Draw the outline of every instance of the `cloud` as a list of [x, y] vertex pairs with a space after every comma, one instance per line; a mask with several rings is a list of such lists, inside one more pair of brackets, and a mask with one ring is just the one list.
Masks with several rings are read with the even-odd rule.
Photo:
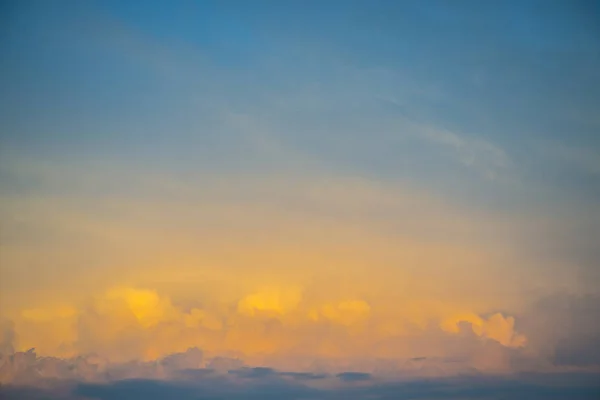
[[290, 288], [267, 288], [255, 293], [250, 294], [244, 297], [238, 304], [238, 312], [252, 316], [261, 312], [272, 312], [278, 314], [284, 314], [294, 309], [298, 305], [301, 300], [302, 294], [300, 289], [296, 287]]
[[350, 326], [365, 320], [369, 315], [371, 311], [371, 307], [363, 300], [346, 300], [334, 304], [328, 303], [317, 309], [314, 309], [309, 312], [309, 317], [313, 320], [317, 321], [321, 319], [329, 320]]
[[246, 366], [243, 361], [239, 359], [226, 357], [217, 356], [213, 358], [207, 362], [207, 368], [217, 371], [224, 372], [231, 370], [237, 370], [241, 369]]
[[531, 305], [524, 316], [522, 328], [531, 340], [531, 350], [536, 352], [540, 356], [559, 366], [586, 367], [600, 367], [600, 323], [600, 296], [593, 294], [582, 295], [565, 292], [543, 296]]
[[[196, 399], [220, 398], [235, 399], [273, 398], [322, 399], [339, 398], [368, 399], [461, 398], [488, 399], [504, 396], [519, 399], [542, 399], [552, 395], [572, 399], [593, 399], [600, 391], [598, 381], [600, 370], [583, 370], [555, 369], [540, 373], [525, 369], [519, 370], [528, 361], [527, 355], [501, 345], [494, 340], [477, 345], [473, 343], [460, 351], [458, 356], [445, 358], [417, 357], [401, 360], [379, 360], [371, 358], [363, 361], [338, 361], [325, 359], [306, 370], [286, 370], [263, 366], [251, 367], [242, 365], [238, 360], [221, 357], [206, 358], [200, 349], [194, 348], [150, 361], [113, 362], [94, 355], [69, 358], [39, 357], [33, 350], [0, 356], [0, 395], [4, 398], [37, 398], [76, 399], [80, 396], [103, 399], [123, 398], [165, 399], [174, 397]], [[452, 339], [457, 344], [476, 334], [470, 330], [465, 337]], [[498, 367], [499, 358], [503, 363], [517, 367], [505, 370]], [[331, 372], [316, 372], [324, 367]], [[353, 364], [353, 370], [344, 369]]]
[[228, 371], [229, 373], [237, 376], [241, 378], [251, 379], [255, 379], [264, 378], [277, 375], [274, 369], [265, 367], [255, 367], [253, 368], [246, 368], [235, 370]]
[[462, 165], [473, 168], [480, 171], [483, 176], [489, 179], [494, 179], [496, 175], [511, 166], [512, 162], [504, 149], [492, 143], [479, 138], [472, 137], [470, 138], [445, 129], [424, 124], [410, 123], [413, 128], [414, 135], [423, 140], [431, 143], [451, 150]]
[[354, 382], [367, 381], [371, 379], [371, 374], [367, 373], [355, 372], [345, 372], [338, 374], [335, 376], [341, 380], [341, 381], [346, 382]]
[[202, 400], [221, 398], [237, 400], [272, 399], [307, 399], [320, 400], [346, 398], [359, 400], [426, 399], [458, 399], [488, 400], [502, 398], [533, 400], [553, 398], [580, 400], [596, 399], [600, 391], [598, 384], [598, 375], [566, 374], [517, 375], [509, 377], [484, 377], [473, 375], [452, 378], [395, 380], [388, 381], [368, 380], [359, 385], [352, 384], [353, 380], [330, 386], [315, 385], [312, 381], [301, 383], [277, 378], [278, 372], [271, 375], [241, 380], [234, 375], [226, 376], [206, 376], [189, 381], [141, 380], [125, 380], [106, 383], [72, 383], [60, 386], [56, 384], [40, 389], [15, 386], [4, 386], [0, 388], [3, 398], [44, 398], [70, 400], [85, 398], [104, 399], [132, 399], [159, 400], [172, 398]]
[[294, 379], [301, 380], [319, 380], [324, 379], [328, 377], [328, 375], [322, 373], [300, 372], [279, 372], [279, 375], [285, 377], [290, 377]]
[[12, 321], [4, 319], [0, 319], [0, 354], [12, 354], [14, 351], [15, 334], [14, 325]]
[[473, 332], [479, 336], [486, 337], [495, 340], [504, 346], [511, 347], [521, 347], [525, 345], [527, 337], [514, 331], [514, 317], [504, 317], [500, 312], [492, 315], [486, 320], [475, 314], [466, 314], [454, 316], [443, 321], [441, 324], [442, 329], [448, 332], [457, 333], [460, 331], [459, 323], [466, 322], [470, 324]]
[[[539, 233], [564, 228], [564, 221], [554, 217], [540, 226], [535, 218], [490, 213], [460, 207], [412, 187], [338, 176], [280, 178], [230, 176], [226, 179], [196, 175], [187, 182], [164, 176], [127, 177], [130, 192], [98, 198], [92, 190], [75, 201], [62, 193], [54, 197], [34, 196], [22, 201], [9, 196], [1, 198], [10, 232], [18, 232], [3, 250], [2, 301], [2, 313], [13, 322], [12, 348], [23, 351], [34, 346], [39, 355], [67, 358], [95, 353], [111, 362], [152, 361], [194, 346], [204, 350], [205, 362], [223, 356], [223, 366], [236, 363], [294, 370], [315, 360], [331, 359], [327, 373], [353, 369], [355, 365], [343, 363], [372, 357], [390, 360], [423, 357], [423, 373], [450, 373], [470, 368], [509, 371], [515, 367], [511, 349], [523, 354], [552, 342], [540, 358], [546, 360], [559, 342], [525, 326], [536, 314], [522, 312], [534, 296], [531, 287], [545, 284], [551, 292], [560, 286], [575, 287], [576, 278], [568, 269], [547, 273], [548, 263], [537, 264], [523, 254]], [[110, 184], [106, 171], [94, 170], [93, 179], [100, 187]], [[32, 261], [41, 273], [33, 280], [23, 272]], [[559, 341], [567, 352], [584, 352], [566, 339]], [[75, 186], [86, 179], [73, 171], [68, 181]], [[580, 343], [594, 343], [594, 336], [581, 336]], [[58, 173], [50, 178], [52, 186], [62, 179]], [[461, 363], [440, 362], [458, 356]], [[561, 349], [559, 360], [570, 360]], [[48, 235], [35, 234], [42, 226]]]
[[192, 348], [184, 353], [179, 353], [170, 355], [163, 358], [160, 362], [161, 366], [168, 369], [180, 370], [187, 369], [195, 369], [199, 368], [203, 366], [203, 355], [202, 351], [197, 348]]
[[[212, 301], [203, 306], [184, 307], [173, 302], [169, 296], [150, 289], [119, 286], [108, 290], [102, 295], [95, 296], [78, 308], [68, 308], [69, 313], [56, 312], [53, 306], [18, 315], [15, 326], [16, 334], [12, 341], [18, 348], [39, 342], [43, 356], [75, 357], [96, 354], [112, 362], [120, 363], [159, 360], [166, 365], [188, 365], [189, 369], [207, 365], [218, 370], [237, 369], [249, 362], [292, 367], [303, 364], [302, 358], [348, 360], [374, 354], [386, 358], [418, 357], [423, 350], [427, 356], [445, 357], [459, 349], [468, 350], [492, 341], [505, 348], [521, 348], [526, 344], [525, 335], [515, 330], [515, 318], [497, 313], [488, 317], [475, 313], [457, 313], [453, 307], [432, 307], [424, 301], [423, 308], [413, 301], [418, 314], [410, 310], [405, 314], [389, 311], [384, 302], [379, 308], [359, 299], [331, 301], [315, 295], [313, 286], [306, 286], [304, 298], [291, 291], [286, 298], [294, 301], [282, 303], [278, 296], [285, 291], [251, 292], [240, 300], [222, 304]], [[172, 355], [195, 347], [203, 348], [209, 353], [209, 362], [200, 351], [186, 353], [185, 357]], [[240, 304], [252, 304], [253, 313], [240, 312]], [[405, 327], [397, 330], [389, 328], [391, 322]], [[469, 324], [467, 335], [461, 324]], [[488, 363], [482, 369], [495, 368]]]

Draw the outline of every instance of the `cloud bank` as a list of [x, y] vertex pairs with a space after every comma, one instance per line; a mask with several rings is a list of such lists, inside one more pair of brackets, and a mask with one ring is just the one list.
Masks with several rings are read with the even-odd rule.
[[[202, 352], [195, 348], [151, 362], [110, 363], [93, 356], [70, 359], [40, 358], [32, 351], [0, 358], [0, 375], [3, 380], [0, 393], [5, 399], [27, 398], [32, 399], [143, 399], [147, 400], [176, 398], [201, 400], [218, 398], [237, 399], [339, 399], [343, 398], [362, 399], [496, 399], [500, 398], [523, 399], [595, 399], [600, 392], [598, 381], [600, 373], [521, 373], [506, 375], [483, 375], [476, 370], [450, 377], [411, 375], [411, 367], [406, 366], [397, 370], [395, 375], [350, 371], [330, 373], [293, 372], [264, 367], [239, 366], [239, 360], [229, 359], [229, 368], [214, 368], [216, 360], [203, 360]], [[223, 367], [226, 359], [219, 359], [218, 366]], [[441, 366], [446, 361], [438, 360]]]

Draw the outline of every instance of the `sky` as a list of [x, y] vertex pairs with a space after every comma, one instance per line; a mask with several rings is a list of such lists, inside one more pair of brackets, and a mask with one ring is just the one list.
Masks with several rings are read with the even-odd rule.
[[[591, 0], [459, 1], [266, 1], [25, 1], [0, 3], [0, 377], [5, 391], [35, 398], [41, 385], [59, 397], [138, 398], [202, 398], [200, 392], [228, 398], [265, 398], [267, 391], [275, 398], [348, 398], [387, 398], [401, 390], [418, 398], [485, 398], [491, 392], [545, 398], [549, 386], [564, 378], [565, 398], [589, 398], [599, 389], [586, 379], [600, 371], [600, 3]], [[69, 390], [48, 381], [70, 382]]]

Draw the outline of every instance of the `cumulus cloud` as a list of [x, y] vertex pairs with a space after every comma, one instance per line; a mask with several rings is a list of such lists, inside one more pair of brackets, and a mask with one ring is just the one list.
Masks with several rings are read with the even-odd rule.
[[443, 321], [441, 324], [442, 329], [448, 332], [457, 333], [460, 331], [459, 323], [466, 322], [471, 325], [472, 331], [479, 336], [492, 339], [507, 347], [521, 347], [525, 345], [527, 337], [514, 331], [514, 327], [515, 321], [514, 317], [506, 317], [499, 313], [494, 314], [486, 319], [472, 313], [453, 316]]
[[[6, 320], [2, 324], [3, 380], [8, 382], [36, 376], [105, 379], [171, 376], [171, 371], [207, 369], [225, 373], [231, 370], [242, 371], [238, 375], [262, 373], [268, 370], [243, 370], [251, 365], [315, 374], [335, 374], [355, 370], [381, 375], [394, 375], [400, 371], [407, 376], [448, 376], [475, 371], [486, 373], [509, 373], [519, 371], [558, 371], [573, 368], [591, 371], [600, 367], [600, 356], [596, 350], [600, 342], [598, 296], [554, 295], [540, 298], [523, 311], [510, 316], [507, 312], [480, 313], [456, 311], [452, 308], [427, 310], [424, 306], [424, 319], [418, 323], [412, 314], [386, 314], [385, 310], [360, 299], [316, 302], [308, 290], [301, 296], [299, 291], [283, 294], [285, 290], [253, 291], [222, 307], [214, 304], [184, 307], [155, 290], [120, 286], [93, 297], [86, 307], [52, 306], [25, 310], [15, 322]], [[34, 342], [41, 343], [41, 349], [36, 348], [37, 357], [27, 347]], [[404, 325], [404, 329], [381, 328], [399, 321]], [[254, 304], [250, 314], [239, 304]]]
[[267, 288], [255, 293], [252, 293], [244, 297], [238, 304], [238, 312], [252, 316], [256, 313], [265, 312], [272, 312], [278, 314], [284, 314], [294, 309], [300, 302], [302, 295], [301, 290], [296, 287], [283, 289], [277, 288]]
[[[217, 371], [242, 370], [250, 365], [319, 374], [334, 374], [354, 370], [387, 375], [399, 372], [412, 376], [448, 376], [474, 371], [485, 373], [508, 373], [518, 371], [558, 371], [573, 368], [592, 370], [600, 368], [600, 355], [596, 350], [600, 341], [598, 297], [593, 295], [557, 294], [540, 298], [520, 312], [511, 315], [506, 312], [481, 313], [457, 311], [453, 308], [427, 309], [424, 302], [421, 322], [412, 314], [387, 314], [381, 306], [359, 298], [316, 301], [307, 289], [302, 297], [297, 290], [284, 295], [285, 290], [253, 291], [221, 307], [217, 304], [182, 306], [165, 294], [149, 289], [120, 286], [106, 291], [83, 306], [52, 306], [27, 309], [14, 321], [3, 320], [2, 327], [3, 380], [11, 381], [18, 376], [36, 376], [101, 377], [106, 375], [130, 378], [168, 376], [169, 371], [204, 368]], [[240, 304], [253, 304], [250, 314]], [[391, 323], [399, 323], [402, 329], [390, 329]], [[28, 350], [36, 344], [38, 357]], [[24, 366], [34, 363], [33, 369]]]
[[[172, 194], [182, 204], [168, 209], [162, 198], [153, 205], [118, 201], [110, 207], [97, 206], [120, 221], [70, 221], [63, 227], [87, 234], [127, 233], [125, 240], [117, 234], [120, 248], [155, 257], [154, 248], [169, 247], [159, 264], [139, 263], [126, 274], [111, 269], [111, 281], [89, 286], [87, 296], [53, 288], [54, 296], [42, 297], [32, 291], [10, 292], [11, 308], [6, 310], [14, 328], [3, 329], [2, 345], [7, 351], [26, 351], [33, 346], [41, 357], [67, 359], [97, 354], [98, 360], [113, 365], [110, 374], [123, 377], [154, 376], [153, 362], [197, 346], [204, 353], [187, 366], [195, 370], [200, 366], [223, 372], [253, 365], [310, 374], [333, 374], [357, 370], [381, 374], [402, 370], [410, 376], [440, 376], [474, 371], [499, 373], [574, 365], [588, 368], [596, 365], [597, 355], [585, 349], [598, 341], [591, 322], [599, 319], [586, 299], [586, 307], [573, 300], [546, 300], [525, 313], [527, 299], [521, 291], [528, 266], [505, 264], [503, 249], [514, 250], [506, 238], [513, 228], [486, 214], [481, 222], [421, 193], [389, 188], [356, 179], [331, 182], [324, 179], [294, 185], [278, 182], [237, 181], [232, 187], [215, 186], [208, 198], [192, 191]], [[156, 232], [156, 241], [146, 238], [139, 226], [164, 226], [168, 233]], [[553, 307], [573, 307], [587, 317], [576, 317], [562, 311], [559, 317], [548, 314]], [[285, 199], [264, 199], [274, 186]], [[244, 195], [252, 199], [249, 206], [231, 200]], [[64, 270], [53, 279], [70, 280]], [[119, 231], [122, 223], [138, 229]], [[180, 364], [178, 356], [164, 362]], [[205, 241], [199, 249], [196, 234]], [[216, 227], [204, 231], [199, 225]], [[18, 256], [11, 265], [21, 265]]]
[[323, 305], [319, 308], [311, 310], [309, 313], [310, 318], [316, 321], [323, 319], [341, 323], [345, 325], [352, 325], [367, 318], [371, 310], [369, 304], [362, 300], [347, 300], [336, 303], [328, 303]]
[[[21, 313], [15, 324], [17, 337], [22, 329], [24, 340], [8, 336], [20, 351], [33, 346], [44, 356], [70, 357], [95, 353], [113, 362], [150, 361], [194, 347], [205, 348], [216, 367], [222, 360], [238, 359], [242, 361], [294, 366], [303, 362], [301, 357], [346, 359], [375, 354], [379, 357], [417, 357], [424, 351], [427, 356], [447, 357], [459, 346], [465, 349], [480, 342], [492, 341], [505, 348], [520, 348], [526, 345], [525, 335], [515, 329], [515, 317], [498, 313], [488, 316], [475, 313], [456, 313], [453, 308], [427, 308], [425, 302], [421, 311], [417, 302], [407, 314], [392, 312], [359, 298], [340, 298], [336, 301], [311, 297], [309, 289], [304, 297], [299, 289], [275, 288], [251, 292], [238, 300], [223, 304], [211, 303], [186, 307], [174, 303], [169, 296], [150, 289], [119, 286], [92, 298], [86, 305], [79, 307], [47, 307]], [[197, 354], [196, 367], [203, 363], [201, 354]], [[177, 363], [178, 358], [166, 358], [164, 362]], [[464, 336], [464, 323], [470, 335]], [[398, 323], [399, 329], [388, 328]]]
[[[196, 399], [220, 397], [245, 399], [262, 398], [320, 398], [395, 399], [400, 392], [408, 398], [459, 398], [487, 399], [491, 395], [505, 394], [529, 399], [544, 398], [555, 392], [572, 399], [591, 399], [600, 392], [597, 381], [600, 369], [589, 368], [598, 362], [594, 352], [583, 353], [582, 349], [591, 344], [580, 341], [597, 331], [591, 319], [596, 317], [596, 297], [553, 296], [536, 302], [530, 309], [537, 315], [537, 324], [523, 324], [522, 330], [535, 339], [542, 340], [538, 335], [547, 334], [544, 343], [554, 344], [553, 352], [545, 354], [520, 343], [511, 318], [498, 313], [488, 315], [456, 314], [417, 335], [397, 338], [427, 354], [443, 354], [439, 356], [425, 355], [406, 358], [351, 357], [339, 358], [309, 356], [310, 362], [297, 361], [296, 368], [286, 369], [277, 367], [277, 358], [265, 358], [262, 365], [253, 366], [242, 358], [206, 354], [204, 350], [194, 347], [150, 360], [136, 359], [121, 361], [94, 354], [79, 355], [65, 358], [39, 356], [34, 349], [0, 356], [0, 394], [5, 398], [42, 398], [73, 399], [81, 397], [104, 398], [144, 396], [159, 399], [174, 397]], [[140, 297], [157, 307], [171, 302], [140, 289]], [[143, 324], [131, 309], [130, 321], [134, 321], [142, 328]], [[134, 302], [136, 310], [143, 309], [154, 315], [145, 305]], [[569, 375], [572, 366], [579, 366], [577, 375]], [[550, 365], [539, 361], [542, 356], [549, 356]], [[556, 324], [570, 320], [571, 326]], [[141, 329], [155, 329], [163, 323], [158, 321], [154, 327]], [[237, 309], [233, 307], [233, 315], [237, 315]], [[552, 330], [553, 325], [562, 328]], [[446, 349], [439, 353], [436, 348]]]

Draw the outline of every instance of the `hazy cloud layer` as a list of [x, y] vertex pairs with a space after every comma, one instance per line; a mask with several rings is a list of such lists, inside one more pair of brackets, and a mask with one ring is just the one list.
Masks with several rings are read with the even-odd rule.
[[[210, 369], [179, 369], [161, 362], [146, 364], [132, 364], [127, 367], [131, 375], [115, 374], [119, 369], [117, 365], [96, 371], [96, 375], [81, 376], [82, 365], [91, 365], [87, 360], [75, 367], [63, 368], [62, 376], [48, 374], [50, 361], [34, 361], [35, 356], [30, 353], [16, 356], [12, 361], [19, 365], [21, 379], [17, 382], [0, 387], [0, 394], [7, 399], [27, 398], [62, 399], [168, 399], [172, 398], [201, 400], [218, 398], [237, 399], [341, 399], [345, 398], [360, 399], [501, 399], [595, 399], [600, 393], [597, 374], [554, 373], [550, 374], [518, 374], [503, 376], [485, 376], [473, 372], [452, 378], [411, 378], [400, 373], [394, 378], [382, 378], [372, 374], [357, 372], [344, 372], [336, 374], [314, 374], [303, 372], [284, 372], [268, 368], [244, 368], [221, 372]], [[195, 359], [195, 349], [177, 357]], [[55, 364], [67, 363], [55, 359]]]

